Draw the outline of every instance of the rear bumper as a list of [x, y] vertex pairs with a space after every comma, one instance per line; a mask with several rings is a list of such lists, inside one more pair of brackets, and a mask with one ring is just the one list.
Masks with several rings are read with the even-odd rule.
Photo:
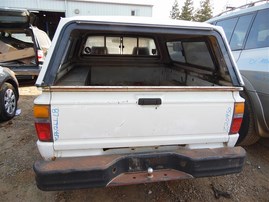
[[[143, 153], [127, 155], [115, 155], [99, 156], [83, 157], [61, 158], [51, 161], [46, 161], [40, 160], [35, 162], [34, 166], [34, 170], [36, 174], [36, 181], [38, 188], [45, 191], [54, 190], [79, 189], [83, 188], [113, 186], [171, 180], [199, 177], [206, 177], [237, 173], [241, 171], [244, 164], [246, 153], [244, 149], [240, 147], [229, 148], [205, 149], [199, 149], [193, 150], [187, 149], [183, 149], [172, 152], [152, 153]], [[148, 168], [154, 169], [152, 174], [147, 173]]]
[[32, 67], [9, 67], [14, 73], [15, 71], [15, 75], [18, 76], [38, 76], [41, 69], [41, 66], [34, 66]]

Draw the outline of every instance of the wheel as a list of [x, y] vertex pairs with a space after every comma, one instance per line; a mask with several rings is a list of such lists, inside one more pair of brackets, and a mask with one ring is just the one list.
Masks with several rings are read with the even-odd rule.
[[237, 145], [246, 146], [256, 143], [260, 138], [255, 129], [254, 120], [253, 110], [252, 108], [249, 100], [245, 93], [241, 95], [245, 100], [245, 106], [242, 124], [240, 129], [239, 132], [239, 138], [237, 142]]
[[16, 92], [14, 88], [11, 84], [7, 83], [4, 83], [2, 86], [0, 93], [0, 122], [9, 120], [14, 117], [16, 112], [17, 106], [17, 102], [18, 98]]

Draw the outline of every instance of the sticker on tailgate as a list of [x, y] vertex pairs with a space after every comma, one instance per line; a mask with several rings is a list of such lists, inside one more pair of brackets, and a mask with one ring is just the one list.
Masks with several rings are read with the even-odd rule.
[[226, 111], [225, 118], [224, 127], [223, 127], [225, 132], [229, 132], [230, 128], [231, 119], [232, 113], [232, 108], [230, 107], [228, 107]]
[[53, 133], [54, 141], [57, 141], [59, 138], [59, 120], [58, 122], [59, 118], [59, 109], [57, 108], [53, 108], [52, 111], [52, 121]]

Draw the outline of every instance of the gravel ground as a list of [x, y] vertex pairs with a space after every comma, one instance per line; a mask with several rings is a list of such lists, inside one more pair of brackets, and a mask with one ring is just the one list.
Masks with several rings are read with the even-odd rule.
[[10, 121], [0, 124], [0, 145], [1, 149], [0, 154], [0, 201], [56, 201], [63, 202], [68, 201], [72, 202], [81, 201], [174, 201], [269, 201], [269, 145], [268, 140], [262, 141], [254, 145], [245, 148], [247, 152], [247, 159], [243, 170], [240, 174], [236, 174], [218, 177], [204, 178], [145, 184], [127, 186], [121, 187], [99, 188], [72, 191], [46, 192], [41, 191], [36, 187], [32, 167], [34, 161], [41, 158], [36, 147], [36, 137], [32, 113], [33, 100], [40, 92], [33, 86], [20, 87], [20, 94], [19, 107], [21, 110], [21, 114]]

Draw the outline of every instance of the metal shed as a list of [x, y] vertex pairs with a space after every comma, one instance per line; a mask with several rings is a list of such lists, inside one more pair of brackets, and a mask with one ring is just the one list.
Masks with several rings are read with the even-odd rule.
[[56, 28], [61, 17], [68, 17], [80, 15], [101, 16], [137, 16], [152, 17], [153, 0], [145, 0], [147, 1], [139, 0], [23, 0], [2, 0], [0, 3], [0, 7], [20, 8], [27, 9], [31, 12], [35, 13], [37, 17], [35, 24], [41, 29], [47, 32], [51, 39], [53, 36]]

